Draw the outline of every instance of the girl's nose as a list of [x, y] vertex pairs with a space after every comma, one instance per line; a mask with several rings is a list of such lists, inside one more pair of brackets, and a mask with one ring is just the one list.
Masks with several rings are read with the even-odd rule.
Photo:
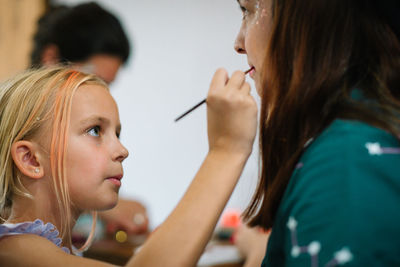
[[119, 144], [118, 152], [117, 152], [115, 157], [114, 157], [116, 161], [120, 161], [121, 162], [126, 159], [129, 155], [129, 151], [120, 143]]

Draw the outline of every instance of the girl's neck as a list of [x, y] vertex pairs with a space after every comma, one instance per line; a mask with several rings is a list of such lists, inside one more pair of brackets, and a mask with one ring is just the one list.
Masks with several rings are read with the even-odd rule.
[[[43, 194], [36, 194], [33, 199], [26, 197], [14, 195], [13, 202], [10, 215], [6, 222], [7, 223], [17, 223], [31, 221], [36, 221], [34, 220], [39, 219], [46, 223], [52, 223], [59, 231], [61, 236], [62, 223], [59, 209], [58, 204], [55, 198], [50, 198]], [[80, 214], [77, 212], [73, 212], [70, 223], [70, 229], [67, 230], [68, 236], [63, 238], [63, 246], [67, 247], [71, 249], [71, 241], [70, 234], [75, 223]]]

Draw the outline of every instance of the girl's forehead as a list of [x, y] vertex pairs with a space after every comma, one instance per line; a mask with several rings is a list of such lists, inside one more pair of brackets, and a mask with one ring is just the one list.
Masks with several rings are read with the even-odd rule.
[[109, 115], [118, 113], [117, 105], [115, 101], [111, 95], [107, 87], [101, 85], [95, 84], [84, 84], [78, 87], [72, 100], [72, 113], [77, 115], [81, 113], [87, 114], [89, 113], [93, 113]]
[[83, 84], [78, 87], [75, 93], [73, 98], [73, 102], [79, 103], [84, 105], [95, 104], [100, 104], [102, 103], [112, 101], [110, 102], [115, 102], [113, 98], [110, 93], [108, 88], [102, 85], [98, 84], [94, 84], [88, 83], [90, 84]]

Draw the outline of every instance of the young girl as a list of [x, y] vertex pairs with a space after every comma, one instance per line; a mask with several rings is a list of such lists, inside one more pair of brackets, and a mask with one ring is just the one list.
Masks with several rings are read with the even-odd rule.
[[385, 0], [301, 0], [237, 0], [243, 12], [243, 22], [235, 44], [238, 53], [246, 54], [249, 63], [253, 68], [250, 75], [255, 81], [257, 89], [262, 99], [260, 129], [260, 149], [262, 166], [260, 183], [254, 198], [245, 215], [252, 226], [259, 225], [266, 229], [273, 227], [262, 266], [400, 266], [400, 141], [400, 38], [399, 1]]
[[[3, 84], [0, 88], [0, 185], [0, 215], [5, 221], [0, 227], [0, 261], [2, 266], [107, 266], [108, 264], [75, 256], [71, 254], [72, 249], [70, 233], [76, 219], [84, 210], [102, 210], [109, 209], [116, 205], [123, 175], [122, 163], [129, 153], [119, 140], [121, 128], [117, 107], [104, 82], [94, 76], [62, 68], [54, 68], [26, 72]], [[211, 83], [208, 99], [208, 117], [209, 153], [184, 197], [162, 226], [148, 240], [140, 251], [128, 262], [127, 266], [193, 266], [200, 256], [250, 154], [256, 130], [256, 117], [257, 109], [254, 99], [249, 95], [250, 87], [245, 81], [244, 72], [235, 72], [229, 80], [225, 70], [219, 70]]]
[[[117, 77], [120, 69], [128, 60], [130, 53], [130, 43], [126, 33], [117, 16], [93, 1], [72, 6], [53, 6], [38, 20], [37, 29], [32, 41], [31, 66], [37, 68], [43, 66], [49, 67], [59, 64], [68, 65], [72, 68], [95, 74], [109, 84]], [[148, 220], [145, 207], [137, 201], [125, 199], [119, 199], [117, 206], [110, 210], [99, 212], [99, 217], [107, 224], [107, 231], [114, 232], [118, 230], [124, 230], [130, 235], [148, 232]], [[85, 221], [76, 222], [82, 226]]]

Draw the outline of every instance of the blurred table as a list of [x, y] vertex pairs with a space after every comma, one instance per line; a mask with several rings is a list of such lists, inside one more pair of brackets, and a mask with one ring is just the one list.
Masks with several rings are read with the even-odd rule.
[[[105, 239], [95, 241], [89, 249], [84, 253], [84, 257], [86, 257], [111, 263], [117, 265], [125, 265], [130, 258], [133, 254], [135, 249], [143, 243], [145, 238], [141, 237], [136, 238], [130, 237], [127, 241], [122, 243], [118, 242], [111, 236], [107, 236], [107, 238]], [[242, 263], [238, 259], [236, 262], [228, 263], [218, 263], [206, 266], [215, 267], [241, 267]], [[219, 246], [232, 246], [227, 243], [219, 243], [213, 240], [213, 245]], [[212, 257], [212, 255], [208, 255]]]

